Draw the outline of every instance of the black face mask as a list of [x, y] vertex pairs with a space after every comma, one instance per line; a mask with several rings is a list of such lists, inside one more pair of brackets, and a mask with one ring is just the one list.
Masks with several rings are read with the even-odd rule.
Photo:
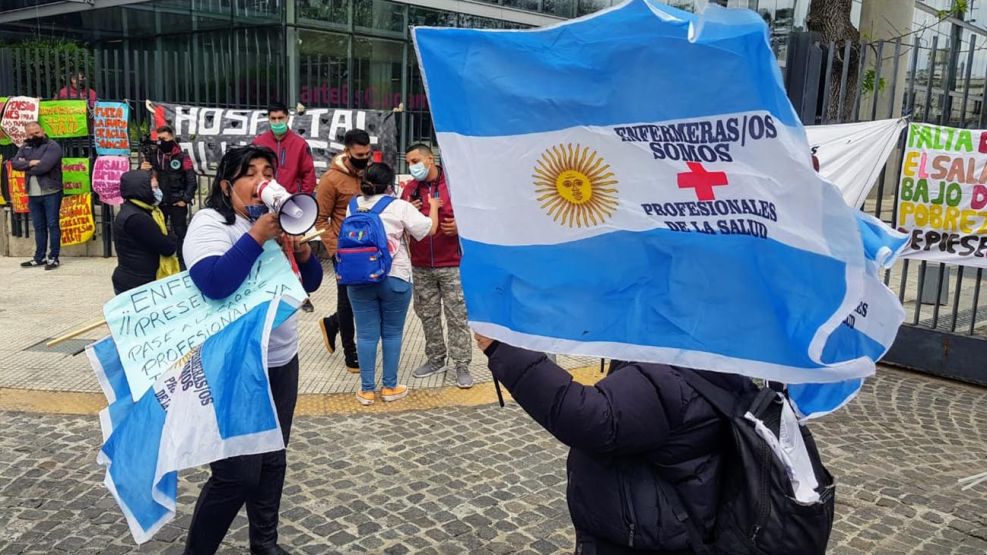
[[42, 145], [46, 141], [45, 137], [32, 137], [25, 140], [25, 142], [31, 146], [37, 147]]
[[174, 148], [176, 143], [173, 141], [160, 141], [158, 144], [160, 150], [164, 153], [171, 153]]
[[370, 161], [370, 158], [356, 158], [351, 156], [349, 160], [354, 167], [359, 170], [365, 169], [368, 165]]

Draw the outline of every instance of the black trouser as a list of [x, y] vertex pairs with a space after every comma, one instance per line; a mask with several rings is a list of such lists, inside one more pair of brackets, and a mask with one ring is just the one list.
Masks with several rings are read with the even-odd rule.
[[[250, 547], [253, 552], [276, 545], [279, 510], [286, 469], [286, 450], [274, 452], [223, 459], [210, 464], [212, 475], [203, 487], [193, 514], [185, 550], [186, 555], [214, 554], [240, 509], [245, 503], [249, 524]], [[298, 383], [298, 358], [296, 355], [288, 364], [269, 369], [269, 383], [285, 443], [287, 447], [297, 397]]]
[[188, 224], [188, 217], [189, 209], [187, 203], [185, 206], [163, 205], [160, 207], [165, 217], [166, 225], [172, 229], [177, 238], [177, 254], [182, 271], [186, 269], [183, 256], [183, 242], [187, 232]]
[[[345, 360], [351, 363], [358, 360], [355, 339], [355, 322], [352, 307], [348, 297], [347, 286], [337, 284], [337, 308], [336, 317], [340, 332], [340, 337], [343, 349]], [[334, 271], [336, 266], [335, 257], [333, 260]]]

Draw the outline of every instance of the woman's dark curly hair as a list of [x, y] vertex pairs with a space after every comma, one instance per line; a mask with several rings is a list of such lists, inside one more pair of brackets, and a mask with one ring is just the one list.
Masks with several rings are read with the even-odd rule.
[[238, 179], [246, 175], [252, 161], [258, 158], [264, 158], [270, 163], [272, 168], [276, 168], [276, 155], [270, 148], [254, 145], [228, 149], [218, 165], [216, 176], [205, 202], [206, 207], [215, 210], [224, 216], [226, 225], [232, 225], [235, 220], [235, 213], [229, 193], [225, 194], [220, 182], [227, 181], [232, 185]]

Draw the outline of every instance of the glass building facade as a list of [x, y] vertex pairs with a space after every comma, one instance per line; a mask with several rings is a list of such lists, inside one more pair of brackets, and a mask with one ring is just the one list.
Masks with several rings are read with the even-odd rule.
[[[550, 24], [610, 7], [613, 0], [277, 0], [93, 0], [93, 6], [73, 0], [4, 0], [0, 9], [0, 50], [21, 48], [25, 44], [50, 48], [49, 41], [70, 41], [88, 49], [84, 63], [102, 99], [152, 100], [246, 108], [262, 107], [273, 99], [316, 107], [345, 107], [387, 110], [402, 108], [399, 124], [402, 144], [432, 138], [431, 119], [409, 33], [410, 27], [418, 25], [478, 28], [524, 28]], [[948, 9], [952, 0], [928, 0], [917, 4], [911, 34], [917, 38], [920, 51], [915, 76], [918, 87], [925, 78], [933, 88], [942, 87], [950, 60], [962, 66], [948, 83], [960, 97], [965, 86], [970, 102], [981, 102], [987, 65], [987, 42], [978, 24], [985, 0], [968, 0], [968, 13], [941, 21], [935, 10]], [[804, 28], [810, 0], [715, 0], [723, 5], [753, 9], [769, 23], [771, 43], [781, 66], [785, 65], [789, 35]], [[53, 95], [64, 83], [71, 64], [22, 58], [15, 52], [4, 71], [17, 83], [0, 94]], [[670, 5], [698, 13], [712, 0], [667, 0]], [[854, 3], [854, 18], [859, 18], [860, 1]], [[957, 41], [955, 55], [949, 56], [951, 41]]]
[[[53, 0], [7, 0], [0, 11], [0, 34], [7, 45], [50, 39], [76, 42], [93, 49], [90, 80], [104, 89], [97, 92], [104, 98], [144, 99], [237, 107], [262, 107], [272, 98], [308, 106], [365, 108], [383, 110], [403, 108], [400, 126], [403, 144], [433, 137], [428, 107], [408, 30], [417, 25], [480, 28], [523, 28], [550, 24], [610, 7], [612, 0], [498, 0], [490, 3], [467, 0], [411, 0], [403, 3], [384, 0], [147, 0], [98, 9], [78, 3]], [[796, 28], [796, 0], [730, 0], [724, 4], [754, 8], [770, 22], [777, 52], [783, 60], [785, 36]], [[671, 0], [672, 5], [691, 11], [702, 10], [708, 0]], [[44, 73], [61, 76], [70, 70], [66, 67], [46, 67]], [[55, 85], [25, 93], [43, 96]]]

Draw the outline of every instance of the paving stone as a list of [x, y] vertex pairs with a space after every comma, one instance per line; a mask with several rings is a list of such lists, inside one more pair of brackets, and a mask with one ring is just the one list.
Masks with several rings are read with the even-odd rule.
[[[296, 418], [289, 454], [289, 468], [281, 517], [281, 539], [288, 551], [303, 553], [407, 552], [412, 553], [557, 553], [570, 551], [574, 541], [564, 498], [565, 449], [516, 407], [452, 407], [384, 414]], [[830, 552], [837, 555], [883, 553], [987, 554], [987, 485], [961, 492], [955, 479], [982, 472], [987, 455], [987, 390], [882, 368], [853, 403], [838, 413], [810, 424], [827, 465], [837, 478], [839, 502]], [[114, 554], [137, 552], [117, 506], [102, 484], [104, 469], [95, 463], [92, 455], [101, 438], [96, 417], [0, 412], [0, 554], [87, 552]], [[181, 552], [194, 504], [209, 470], [202, 468], [181, 473], [177, 516], [140, 553]], [[241, 511], [219, 553], [226, 555], [247, 551], [247, 520]], [[398, 441], [406, 443], [405, 449], [389, 449]]]

